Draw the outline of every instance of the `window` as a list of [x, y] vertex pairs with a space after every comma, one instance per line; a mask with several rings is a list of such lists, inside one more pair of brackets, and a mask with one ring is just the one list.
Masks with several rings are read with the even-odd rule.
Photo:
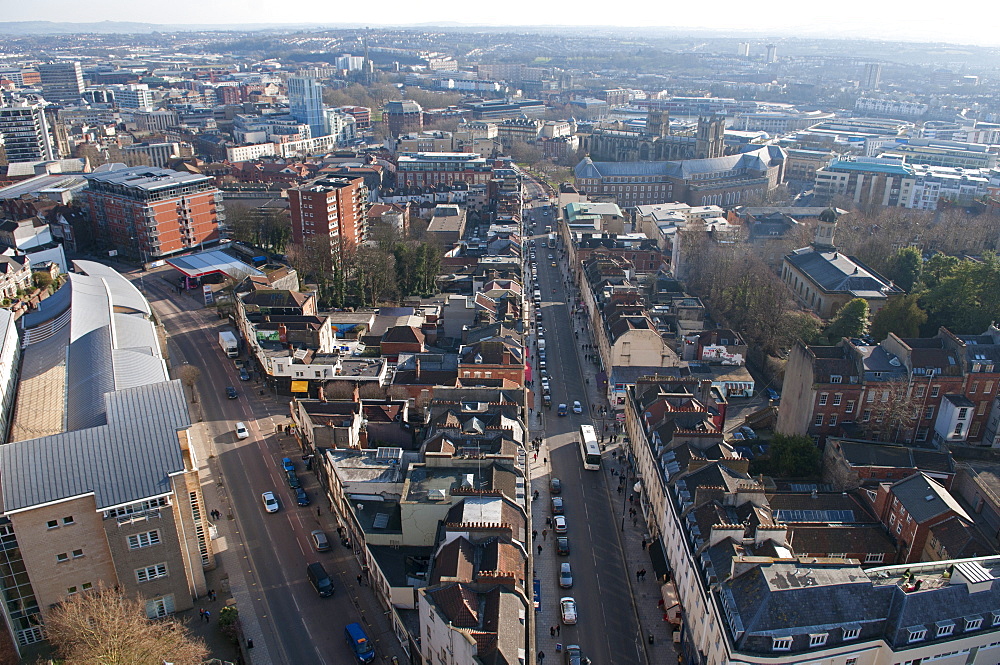
[[925, 637], [927, 632], [925, 628], [919, 627], [921, 628], [909, 628], [909, 641], [910, 643], [923, 640]]
[[865, 563], [875, 564], [878, 563], [883, 563], [884, 559], [884, 553], [867, 553], [865, 559]]
[[160, 563], [155, 565], [135, 570], [137, 582], [141, 583], [168, 576], [166, 563]]
[[901, 522], [897, 524], [896, 527], [895, 531], [897, 535], [900, 535], [901, 534], [902, 522]]
[[929, 431], [929, 426], [920, 426], [917, 430], [917, 441], [926, 441], [928, 437]]
[[854, 400], [849, 400], [846, 406], [845, 413], [852, 413], [854, 412], [855, 402]]
[[58, 528], [58, 521], [56, 520], [49, 520], [47, 523], [47, 528], [50, 529]]
[[939, 397], [940, 393], [940, 387], [939, 385], [935, 385], [931, 387], [930, 398], [935, 398]]
[[881, 402], [886, 403], [889, 399], [890, 393], [888, 390], [884, 390], [881, 395]]
[[866, 401], [869, 403], [873, 403], [875, 400], [875, 395], [874, 391], [868, 391], [866, 394]]
[[866, 422], [870, 421], [871, 417], [871, 413], [872, 413], [870, 409], [866, 409], [863, 413], [862, 422]]
[[93, 583], [87, 582], [88, 583], [83, 583], [81, 586], [82, 590], [89, 590], [93, 588]]
[[921, 385], [917, 385], [915, 391], [915, 398], [924, 398], [926, 390], [925, 386]]
[[969, 408], [967, 407], [963, 407], [959, 409], [958, 414], [958, 418], [960, 419], [964, 419], [968, 417]]
[[129, 549], [137, 549], [159, 544], [160, 542], [160, 535], [158, 530], [146, 532], [128, 536]]
[[833, 401], [833, 405], [836, 406], [840, 406], [842, 402], [843, 394], [841, 393], [836, 393], [834, 396]]
[[78, 590], [78, 587], [74, 586], [72, 586], [67, 589], [67, 594], [70, 595], [76, 594]]
[[838, 418], [838, 414], [834, 413], [835, 414], [830, 414], [828, 425], [832, 427], [837, 425]]
[[823, 424], [824, 419], [824, 415], [822, 414], [818, 414], [815, 416], [814, 425], [817, 426], [822, 426]]
[[830, 378], [830, 383], [834, 384], [838, 384], [842, 383], [842, 376], [840, 375], [831, 375]]
[[987, 381], [984, 386], [984, 390], [983, 392], [987, 394], [991, 393], [993, 390], [994, 382], [992, 381]]
[[978, 391], [979, 383], [978, 381], [973, 381], [970, 388], [969, 392], [970, 394], [975, 393]]
[[953, 432], [954, 437], [955, 436], [959, 436], [961, 435], [963, 431], [964, 425], [963, 423], [957, 423]]
[[786, 651], [790, 650], [792, 642], [792, 637], [772, 637], [772, 651]]
[[82, 549], [74, 549], [72, 553], [73, 558], [80, 558], [84, 556], [84, 553]]
[[[849, 658], [845, 661], [845, 665], [857, 665], [858, 659], [856, 658]], [[847, 639], [846, 637], [843, 639]]]
[[969, 436], [974, 437], [978, 436], [980, 432], [980, 428], [981, 424], [975, 421], [972, 425], [969, 431]]
[[936, 637], [941, 637], [948, 636], [952, 635], [954, 631], [955, 625], [954, 623], [938, 623], [937, 626], [937, 632]]
[[75, 523], [73, 516], [67, 516], [63, 518], [62, 519], [62, 524], [65, 525], [71, 525]]
[[935, 407], [933, 406], [929, 406], [925, 408], [924, 418], [927, 419], [932, 419], [934, 416]]
[[810, 634], [810, 647], [822, 646], [826, 643], [827, 639], [827, 633], [822, 633], [820, 634]]
[[994, 611], [992, 614], [992, 627], [1000, 626], [1000, 611]]
[[970, 631], [979, 629], [981, 626], [983, 621], [982, 617], [976, 616], [978, 617], [967, 617], [965, 620], [965, 631]]
[[820, 393], [818, 404], [820, 406], [826, 406], [828, 401], [828, 393]]
[[860, 626], [851, 626], [849, 627], [843, 627], [843, 640], [850, 640], [857, 639], [860, 633]]

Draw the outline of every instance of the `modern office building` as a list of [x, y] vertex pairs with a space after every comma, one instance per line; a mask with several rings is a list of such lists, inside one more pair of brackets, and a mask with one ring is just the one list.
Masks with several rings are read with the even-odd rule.
[[368, 191], [363, 178], [337, 178], [323, 177], [302, 186], [287, 190], [292, 223], [292, 242], [300, 245], [311, 238], [326, 236], [330, 239], [331, 251], [336, 257], [356, 248], [364, 241]]
[[50, 160], [57, 158], [48, 122], [42, 105], [22, 100], [15, 100], [10, 106], [0, 107], [0, 135], [8, 163]]
[[310, 127], [311, 137], [320, 137], [328, 134], [322, 99], [322, 84], [313, 78], [301, 77], [290, 77], [287, 82], [290, 113], [297, 121]]
[[225, 219], [221, 193], [209, 176], [184, 173], [153, 167], [127, 167], [118, 164], [118, 169], [99, 170], [87, 175], [89, 186], [85, 198], [95, 237], [106, 246], [136, 259], [153, 260], [219, 241], [219, 222]]
[[84, 84], [80, 61], [40, 64], [37, 68], [40, 75], [45, 99], [52, 102], [72, 102], [82, 97]]
[[881, 68], [881, 64], [877, 63], [867, 63], [864, 69], [864, 75], [861, 82], [861, 88], [865, 91], [874, 91], [878, 90], [880, 86]]

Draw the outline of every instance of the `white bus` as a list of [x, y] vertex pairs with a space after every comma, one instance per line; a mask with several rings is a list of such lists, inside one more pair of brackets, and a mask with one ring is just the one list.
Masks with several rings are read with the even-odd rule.
[[586, 424], [580, 426], [580, 450], [584, 469], [589, 470], [600, 470], [601, 456], [601, 450], [597, 438], [595, 429], [593, 425]]

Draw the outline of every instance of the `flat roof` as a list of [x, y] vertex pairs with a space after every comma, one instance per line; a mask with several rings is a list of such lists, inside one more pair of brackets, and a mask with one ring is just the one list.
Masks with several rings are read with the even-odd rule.
[[167, 263], [189, 277], [201, 277], [206, 275], [219, 273], [224, 274], [238, 281], [242, 280], [249, 276], [265, 277], [264, 272], [237, 259], [221, 249], [213, 249], [198, 253], [167, 259]]

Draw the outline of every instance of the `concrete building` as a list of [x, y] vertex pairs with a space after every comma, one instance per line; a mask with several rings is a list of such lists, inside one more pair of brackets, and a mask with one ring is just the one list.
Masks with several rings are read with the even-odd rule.
[[442, 184], [451, 185], [457, 182], [463, 182], [472, 185], [486, 185], [493, 177], [493, 167], [487, 159], [475, 153], [462, 153], [443, 152], [439, 153], [417, 153], [400, 155], [397, 159], [396, 187], [411, 186], [425, 187]]
[[441, 204], [435, 207], [426, 232], [427, 236], [438, 242], [443, 247], [448, 248], [463, 238], [467, 219], [467, 212], [463, 207], [453, 204]]
[[37, 69], [41, 78], [43, 93], [46, 100], [58, 103], [75, 101], [81, 98], [84, 88], [84, 84], [81, 65], [80, 61], [51, 63], [38, 65]]
[[322, 99], [322, 84], [313, 78], [299, 77], [290, 77], [287, 82], [288, 94], [291, 115], [299, 122], [309, 126], [312, 137], [324, 136], [328, 134]]
[[289, 208], [292, 220], [292, 242], [300, 245], [311, 238], [324, 237], [329, 238], [331, 254], [339, 256], [360, 246], [366, 234], [365, 224], [368, 193], [363, 178], [319, 178], [305, 185], [288, 189]]
[[49, 125], [42, 105], [22, 100], [16, 100], [8, 106], [0, 106], [0, 141], [8, 163], [52, 160], [57, 158]]
[[[193, 450], [187, 404], [180, 382], [169, 378], [149, 304], [129, 281], [106, 266], [79, 260], [69, 282], [26, 321], [24, 372], [11, 442], [0, 447], [0, 468], [4, 485], [3, 510], [8, 523], [3, 532], [3, 564], [13, 573], [2, 578], [6, 622], [19, 648], [44, 639], [44, 622], [50, 609], [68, 597], [100, 586], [121, 588], [125, 593], [142, 597], [148, 618], [157, 618], [193, 607], [193, 599], [206, 593], [205, 572], [216, 564]], [[20, 401], [45, 400], [44, 414], [28, 402], [22, 407]]]
[[881, 63], [867, 63], [864, 68], [864, 73], [860, 83], [862, 91], [876, 91], [880, 88], [881, 78]]
[[129, 167], [119, 164], [86, 175], [89, 185], [85, 198], [95, 237], [106, 247], [117, 249], [121, 253], [143, 261], [165, 257], [219, 241], [219, 222], [225, 219], [222, 196], [210, 177], [151, 167]]
[[171, 161], [178, 159], [182, 156], [180, 144], [175, 142], [163, 142], [155, 143], [143, 142], [124, 146], [123, 151], [126, 155], [132, 155], [139, 156], [143, 161], [147, 161], [149, 166], [160, 168], [166, 168]]

